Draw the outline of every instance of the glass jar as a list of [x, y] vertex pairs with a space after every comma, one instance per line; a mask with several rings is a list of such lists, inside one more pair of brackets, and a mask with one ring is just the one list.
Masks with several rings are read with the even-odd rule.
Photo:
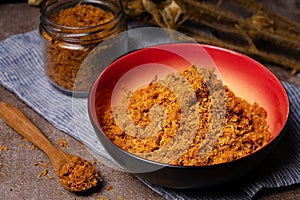
[[[85, 80], [76, 80], [77, 73], [82, 63], [91, 50], [95, 48], [99, 43], [121, 32], [126, 30], [126, 25], [123, 5], [121, 0], [59, 0], [48, 0], [43, 3], [41, 9], [40, 26], [39, 28], [43, 46], [44, 68], [46, 74], [49, 80], [54, 87], [67, 94], [81, 94], [86, 95], [91, 85], [85, 84]], [[85, 72], [88, 80], [90, 75], [94, 75], [92, 70]], [[75, 81], [80, 84], [74, 88]]]

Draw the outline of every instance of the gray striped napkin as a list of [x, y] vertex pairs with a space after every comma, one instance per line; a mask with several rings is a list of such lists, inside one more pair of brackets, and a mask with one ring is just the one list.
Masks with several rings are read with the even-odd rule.
[[[42, 62], [42, 54], [38, 32], [38, 30], [13, 36], [5, 40], [0, 42], [0, 84], [11, 91], [56, 127], [77, 139], [81, 141], [94, 152], [98, 155], [110, 160], [111, 158], [98, 141], [87, 116], [86, 99], [78, 99], [67, 96], [55, 90], [48, 82], [44, 74]], [[264, 188], [276, 188], [300, 183], [300, 92], [300, 88], [284, 83], [290, 99], [290, 122], [286, 133], [274, 152], [260, 165], [259, 169], [240, 180], [232, 183], [228, 186], [209, 190], [176, 190], [163, 188], [143, 182], [149, 187], [167, 199], [189, 199], [193, 200], [208, 199], [251, 199], [260, 191]]]

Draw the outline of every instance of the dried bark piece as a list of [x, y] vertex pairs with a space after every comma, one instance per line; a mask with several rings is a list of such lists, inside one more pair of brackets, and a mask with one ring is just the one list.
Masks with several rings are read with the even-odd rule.
[[28, 4], [31, 6], [38, 6], [42, 4], [43, 0], [28, 0]]
[[[146, 0], [127, 0], [131, 5], [131, 10], [127, 14], [132, 14], [138, 19], [143, 22], [151, 23], [161, 27], [175, 29], [192, 37], [197, 41], [201, 43], [206, 43], [234, 50], [253, 57], [263, 62], [274, 64], [278, 65], [287, 69], [291, 69], [291, 73], [295, 74], [300, 71], [300, 62], [299, 58], [300, 50], [300, 24], [268, 10], [258, 3], [252, 0], [248, 1], [236, 0], [225, 1], [240, 7], [240, 8], [250, 15], [244, 16], [240, 13], [236, 13], [231, 10], [222, 8], [223, 1], [221, 0], [216, 4], [207, 1], [185, 0], [181, 1], [171, 0], [162, 1]], [[175, 22], [168, 17], [170, 12], [162, 12], [168, 9], [168, 6], [176, 4], [177, 13], [171, 16], [180, 16], [180, 19]], [[139, 5], [138, 12], [134, 10], [134, 5]], [[150, 5], [152, 9], [145, 9]], [[209, 34], [206, 30], [209, 29]], [[144, 10], [141, 6], [143, 4]]]

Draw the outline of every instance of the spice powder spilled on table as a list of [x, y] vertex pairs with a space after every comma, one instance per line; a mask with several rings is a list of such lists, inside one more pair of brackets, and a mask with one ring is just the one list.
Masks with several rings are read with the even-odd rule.
[[[112, 110], [104, 105], [99, 105], [97, 109], [97, 113], [99, 121], [104, 132], [110, 140], [122, 149], [150, 160], [159, 161], [148, 155], [163, 148], [169, 144], [173, 140], [177, 133], [182, 119], [180, 106], [188, 106], [199, 105], [199, 120], [197, 132], [192, 142], [184, 153], [178, 158], [168, 163], [169, 164], [185, 166], [197, 166], [210, 165], [232, 161], [243, 157], [253, 153], [268, 143], [272, 137], [271, 133], [268, 130], [268, 126], [266, 121], [267, 115], [266, 111], [256, 103], [251, 104], [245, 100], [237, 96], [217, 78], [212, 68], [200, 68], [196, 66], [192, 66], [187, 69], [179, 72], [188, 82], [192, 87], [195, 92], [198, 102], [191, 101], [189, 105], [179, 105], [176, 95], [184, 96], [185, 89], [180, 90], [181, 94], [175, 94], [169, 89], [160, 83], [160, 81], [154, 81], [149, 84], [134, 91], [129, 91], [127, 96], [130, 96], [128, 108], [120, 107], [115, 109], [128, 109], [131, 119], [139, 126], [147, 126], [150, 122], [149, 109], [155, 105], [162, 105], [167, 115], [164, 125], [160, 130], [149, 137], [137, 137], [123, 130], [116, 123]], [[210, 151], [204, 156], [198, 156], [209, 128], [209, 122], [211, 118], [212, 98], [205, 80], [210, 80], [210, 85], [217, 91], [223, 89], [226, 97], [225, 108], [225, 120], [216, 142]], [[164, 82], [174, 79], [175, 74], [170, 74], [165, 78]], [[196, 122], [188, 121], [191, 127]], [[179, 145], [187, 145], [184, 141]], [[181, 84], [176, 87], [181, 87]]]

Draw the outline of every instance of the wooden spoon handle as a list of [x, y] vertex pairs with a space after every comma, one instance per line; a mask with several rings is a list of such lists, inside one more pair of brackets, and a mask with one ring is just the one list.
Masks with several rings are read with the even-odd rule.
[[60, 153], [62, 152], [55, 147], [52, 144], [35, 125], [19, 110], [15, 107], [8, 103], [4, 102], [0, 102], [0, 115], [6, 123], [12, 127], [12, 128], [23, 136], [39, 148], [49, 156], [54, 154], [56, 153]]

